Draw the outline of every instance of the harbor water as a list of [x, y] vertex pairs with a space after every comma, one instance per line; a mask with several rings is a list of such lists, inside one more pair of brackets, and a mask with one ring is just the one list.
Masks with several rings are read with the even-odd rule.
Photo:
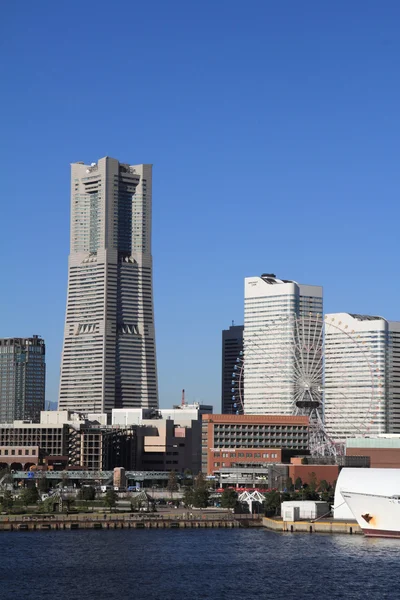
[[397, 581], [400, 540], [366, 538], [362, 536], [311, 534], [282, 534], [260, 529], [200, 530], [169, 530], [149, 530], [12, 532], [0, 533], [1, 554], [0, 587], [0, 600], [80, 600], [118, 600], [122, 599], [147, 600], [230, 600], [234, 598], [287, 600], [307, 598], [400, 599]]

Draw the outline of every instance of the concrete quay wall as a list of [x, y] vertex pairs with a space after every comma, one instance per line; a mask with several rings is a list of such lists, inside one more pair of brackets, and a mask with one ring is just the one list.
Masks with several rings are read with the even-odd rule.
[[264, 517], [262, 521], [263, 526], [271, 530], [275, 531], [297, 533], [297, 532], [308, 533], [327, 533], [336, 534], [340, 533], [347, 534], [363, 534], [361, 529], [356, 521], [336, 521], [332, 519], [315, 521], [285, 521], [278, 519]]
[[44, 518], [39, 516], [25, 517], [11, 517], [0, 520], [0, 531], [29, 531], [52, 530], [117, 529], [149, 529], [153, 528], [162, 529], [197, 528], [233, 528], [237, 527], [262, 526], [261, 519], [225, 517], [213, 518], [204, 515], [197, 518], [170, 517], [122, 516], [115, 516], [111, 515], [104, 518], [100, 516], [70, 515], [61, 515]]

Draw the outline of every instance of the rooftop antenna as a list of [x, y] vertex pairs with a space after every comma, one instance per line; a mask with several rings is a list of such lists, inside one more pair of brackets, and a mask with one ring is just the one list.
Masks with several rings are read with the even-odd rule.
[[234, 326], [234, 320], [232, 320], [232, 326]]
[[184, 407], [185, 405], [185, 391], [183, 388], [182, 393], [181, 406]]

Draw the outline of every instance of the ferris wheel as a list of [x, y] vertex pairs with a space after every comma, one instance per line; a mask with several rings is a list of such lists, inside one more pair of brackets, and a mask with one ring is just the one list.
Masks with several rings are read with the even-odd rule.
[[344, 440], [348, 437], [362, 437], [372, 433], [381, 432], [384, 415], [384, 366], [380, 361], [370, 340], [361, 334], [351, 330], [347, 324], [332, 317], [309, 314], [308, 316], [285, 316], [275, 320], [260, 328], [252, 327], [245, 331], [243, 353], [238, 357], [232, 376], [232, 399], [238, 413], [244, 413], [244, 404], [248, 414], [272, 414], [307, 415], [310, 422], [310, 449], [313, 455], [337, 455], [342, 453]]

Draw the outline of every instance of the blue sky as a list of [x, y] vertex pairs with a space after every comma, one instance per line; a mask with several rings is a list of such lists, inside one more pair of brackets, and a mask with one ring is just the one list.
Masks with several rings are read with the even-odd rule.
[[129, 163], [153, 162], [153, 243], [156, 326], [161, 407], [180, 401], [180, 390], [185, 387], [188, 400], [211, 402], [219, 410], [220, 394], [221, 329], [243, 321], [243, 278], [271, 271], [284, 278], [324, 285], [325, 310], [377, 314], [400, 321], [398, 262], [400, 99], [399, 67], [400, 57], [400, 4], [394, 1], [274, 2], [267, 0], [204, 0], [197, 2], [179, 0], [70, 2], [24, 1], [3, 5], [0, 41], [3, 59], [0, 65], [1, 96], [0, 337], [41, 334], [47, 342], [47, 400], [57, 400], [66, 295], [69, 242], [69, 163], [81, 160], [89, 163], [107, 155]]

